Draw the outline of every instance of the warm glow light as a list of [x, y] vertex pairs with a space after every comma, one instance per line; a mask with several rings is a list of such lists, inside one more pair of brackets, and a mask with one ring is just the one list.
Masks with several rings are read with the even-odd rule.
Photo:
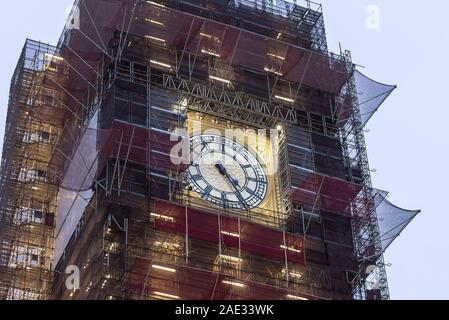
[[283, 130], [283, 126], [282, 125], [278, 125], [277, 128], [278, 131], [282, 131]]
[[302, 274], [294, 272], [290, 272], [289, 275], [294, 278], [302, 278]]
[[62, 57], [47, 53], [45, 53], [45, 57], [47, 60], [51, 60], [55, 59], [53, 60], [63, 61], [64, 59]]
[[275, 54], [270, 53], [267, 53], [268, 56], [282, 60], [287, 60], [283, 57]]
[[152, 265], [152, 268], [163, 271], [174, 273], [176, 272], [176, 270], [172, 268], [165, 267], [158, 265]]
[[241, 288], [245, 287], [245, 285], [241, 283], [232, 281], [223, 280], [222, 283], [233, 286]]
[[159, 242], [155, 242], [155, 245], [158, 246], [171, 247], [175, 248], [179, 248], [180, 246], [181, 245], [173, 243], [169, 243], [163, 242], [165, 243]]
[[211, 50], [202, 49], [201, 52], [205, 54], [206, 54], [220, 58], [221, 57], [220, 54], [217, 53]]
[[169, 294], [156, 291], [153, 293], [157, 296], [160, 296], [165, 298], [174, 299], [180, 299], [180, 297], [178, 296], [173, 295]]
[[263, 69], [267, 72], [270, 72], [280, 76], [283, 76], [283, 74], [273, 69], [271, 69], [267, 67], [266, 67]]
[[292, 300], [301, 300], [305, 301], [309, 300], [309, 299], [302, 297], [294, 295], [289, 295], [291, 294], [287, 295], [287, 299], [288, 298]]
[[160, 219], [164, 220], [174, 222], [174, 218], [172, 217], [162, 215], [153, 213], [150, 213], [151, 217], [153, 217], [157, 219]]
[[154, 60], [150, 60], [150, 63], [153, 64], [163, 67], [167, 68], [172, 69], [171, 65], [164, 63]]
[[147, 3], [157, 6], [165, 8], [165, 6], [161, 4], [151, 1], [146, 1]]
[[218, 43], [222, 42], [221, 41], [219, 38], [202, 32], [201, 31], [200, 36], [210, 39], [208, 40], [212, 40]]
[[286, 248], [289, 252], [290, 251], [298, 253], [301, 253], [301, 250], [291, 247], [287, 247], [283, 245], [281, 245], [281, 248], [285, 250]]
[[210, 79], [226, 83], [226, 84], [230, 84], [232, 83], [228, 80], [218, 77], [214, 76], [210, 76]]
[[164, 26], [164, 23], [151, 19], [147, 18], [145, 18], [145, 21], [150, 23], [162, 26]]
[[295, 100], [294, 100], [290, 98], [285, 97], [277, 95], [276, 94], [275, 98], [281, 100], [293, 103]]
[[225, 255], [221, 255], [221, 257], [222, 259], [236, 262], [242, 262], [242, 259], [236, 257]]
[[240, 235], [235, 233], [223, 231], [221, 233], [225, 235], [237, 238], [240, 238]]
[[166, 41], [163, 39], [152, 36], [146, 35], [145, 38], [156, 41], [165, 43]]

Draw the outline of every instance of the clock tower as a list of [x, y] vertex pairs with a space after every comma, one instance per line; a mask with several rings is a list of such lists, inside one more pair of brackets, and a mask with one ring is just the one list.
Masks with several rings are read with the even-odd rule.
[[[363, 127], [394, 88], [369, 79], [356, 70], [349, 52], [334, 54], [328, 51], [321, 5], [309, 1], [225, 0], [118, 0], [112, 1], [80, 0], [75, 3], [76, 23], [66, 27], [57, 48], [28, 41], [14, 79], [0, 189], [1, 245], [0, 298], [65, 299], [256, 300], [389, 299], [383, 252], [417, 213], [393, 207], [386, 199], [386, 193], [372, 188]], [[66, 274], [74, 272], [76, 286], [68, 285]]]

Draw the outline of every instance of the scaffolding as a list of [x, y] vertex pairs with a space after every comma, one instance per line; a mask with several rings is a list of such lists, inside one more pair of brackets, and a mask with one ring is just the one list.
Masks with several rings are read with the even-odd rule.
[[59, 91], [53, 87], [45, 84], [45, 79], [64, 73], [60, 65], [51, 60], [57, 48], [27, 39], [12, 80], [7, 122], [4, 143], [1, 182], [1, 206], [0, 299], [44, 299], [48, 297], [52, 274], [51, 270], [54, 242], [54, 229], [56, 206], [54, 200], [58, 188], [47, 180], [47, 166], [61, 131], [60, 118], [55, 112], [58, 108], [57, 100], [60, 95]]
[[[310, 1], [299, 2], [248, 0], [222, 1], [147, 1], [123, 0], [114, 2], [76, 0], [71, 17], [79, 23], [65, 27], [57, 48], [28, 41], [13, 80], [2, 167], [1, 286], [3, 299], [281, 299], [389, 299], [382, 253], [418, 212], [392, 210], [383, 193], [372, 188], [363, 133], [364, 126], [394, 88], [374, 82], [355, 70], [348, 53], [337, 55], [328, 52], [321, 6]], [[172, 149], [180, 143], [190, 145], [186, 134], [195, 118], [210, 122], [212, 126], [266, 129], [278, 128], [280, 173], [272, 181], [280, 205], [241, 211], [226, 207], [218, 208], [199, 199], [189, 187], [186, 160], [182, 154], [173, 158]], [[65, 287], [65, 269], [72, 265], [80, 267], [81, 286], [78, 291]], [[367, 268], [374, 265], [380, 269], [380, 288], [368, 286]], [[36, 208], [35, 199], [45, 203], [44, 209]], [[36, 264], [36, 243], [42, 251]]]

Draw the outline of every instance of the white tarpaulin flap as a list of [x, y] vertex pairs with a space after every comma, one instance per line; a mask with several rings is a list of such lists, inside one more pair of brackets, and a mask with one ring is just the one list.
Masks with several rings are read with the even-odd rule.
[[354, 76], [357, 88], [359, 105], [362, 118], [362, 123], [364, 127], [374, 114], [380, 107], [389, 96], [396, 88], [396, 86], [387, 85], [375, 81], [367, 77], [357, 70], [356, 69]]
[[376, 210], [378, 219], [380, 235], [380, 239], [384, 252], [402, 232], [407, 226], [421, 211], [417, 210], [412, 211], [400, 208], [394, 205], [386, 199], [386, 193], [379, 191], [376, 195], [375, 202], [377, 208]]

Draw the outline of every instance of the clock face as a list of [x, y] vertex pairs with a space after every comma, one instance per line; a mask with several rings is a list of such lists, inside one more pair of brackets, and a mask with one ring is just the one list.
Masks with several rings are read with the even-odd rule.
[[204, 200], [226, 208], [240, 210], [248, 210], [256, 207], [260, 205], [266, 197], [268, 188], [267, 177], [262, 166], [257, 160], [246, 148], [230, 139], [222, 136], [214, 135], [201, 135], [191, 138], [191, 144], [195, 157], [193, 162], [189, 169], [189, 182], [192, 189]]

